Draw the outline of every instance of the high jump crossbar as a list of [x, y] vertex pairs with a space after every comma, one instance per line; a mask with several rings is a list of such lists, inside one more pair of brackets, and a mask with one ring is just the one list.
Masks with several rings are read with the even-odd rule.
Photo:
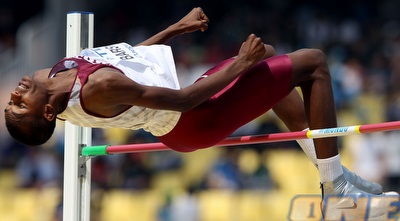
[[[216, 144], [215, 146], [227, 146], [266, 143], [279, 142], [303, 139], [315, 139], [359, 134], [363, 134], [375, 132], [382, 132], [387, 131], [400, 130], [400, 121], [394, 121], [390, 122], [371, 124], [350, 126], [321, 129], [311, 130], [306, 131], [288, 132], [268, 134], [233, 137], [229, 137]], [[82, 148], [82, 156], [98, 156], [111, 154], [145, 152], [155, 151], [172, 150], [163, 144], [158, 142], [159, 143], [126, 144], [128, 145], [109, 145], [89, 146]]]

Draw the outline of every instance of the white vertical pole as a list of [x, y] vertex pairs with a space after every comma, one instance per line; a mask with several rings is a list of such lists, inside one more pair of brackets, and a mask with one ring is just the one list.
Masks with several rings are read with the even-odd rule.
[[[91, 163], [90, 159], [80, 157], [82, 145], [90, 146], [92, 137], [91, 128], [86, 128], [75, 126], [68, 122], [65, 122], [64, 172], [63, 201], [63, 221], [90, 221], [90, 197], [91, 175]], [[93, 13], [83, 12], [72, 12], [67, 14], [67, 29], [66, 52], [67, 57], [78, 55], [82, 49], [86, 48], [93, 47], [93, 29], [94, 17]]]

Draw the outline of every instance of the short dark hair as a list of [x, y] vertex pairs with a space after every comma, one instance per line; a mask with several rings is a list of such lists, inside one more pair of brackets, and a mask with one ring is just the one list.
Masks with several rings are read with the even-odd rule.
[[25, 145], [30, 146], [36, 146], [41, 145], [48, 141], [51, 137], [54, 131], [56, 124], [56, 119], [49, 121], [43, 117], [44, 118], [36, 118], [27, 116], [23, 117], [17, 117], [10, 113], [5, 115], [6, 126], [11, 136], [17, 141]]

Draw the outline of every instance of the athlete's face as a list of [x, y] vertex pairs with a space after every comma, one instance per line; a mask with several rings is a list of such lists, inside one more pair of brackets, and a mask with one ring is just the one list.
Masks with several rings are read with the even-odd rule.
[[39, 71], [34, 74], [34, 78], [26, 76], [21, 79], [14, 91], [11, 92], [10, 99], [7, 106], [5, 110], [6, 116], [11, 115], [16, 118], [21, 118], [27, 116], [40, 116], [43, 112], [43, 105], [47, 102], [47, 98], [46, 91], [42, 85], [39, 79], [34, 81], [38, 76], [41, 76], [40, 71]]

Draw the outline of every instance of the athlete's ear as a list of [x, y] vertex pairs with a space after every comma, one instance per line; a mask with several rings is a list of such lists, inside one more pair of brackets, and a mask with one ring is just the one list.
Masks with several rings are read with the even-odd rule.
[[49, 121], [53, 121], [56, 116], [55, 117], [54, 107], [53, 109], [52, 105], [48, 104], [46, 104], [44, 108], [44, 117]]

